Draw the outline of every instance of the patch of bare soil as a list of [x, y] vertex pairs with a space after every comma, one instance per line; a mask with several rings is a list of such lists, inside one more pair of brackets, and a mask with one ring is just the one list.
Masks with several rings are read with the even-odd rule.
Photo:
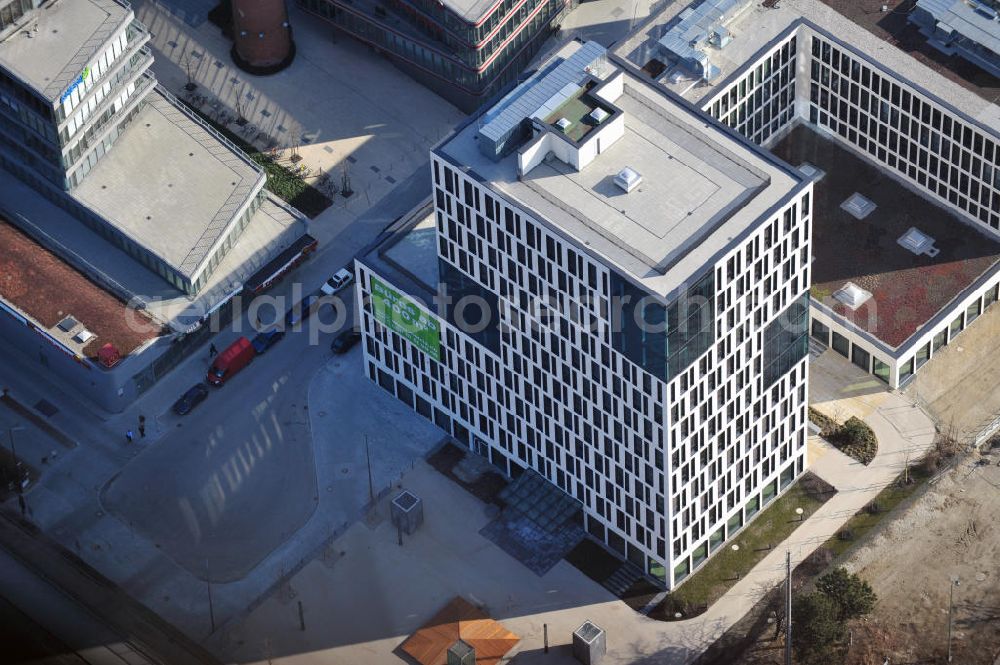
[[[893, 663], [944, 662], [947, 651], [949, 601], [953, 578], [959, 580], [954, 590], [953, 662], [971, 665], [993, 665], [1000, 655], [1000, 572], [997, 567], [1000, 550], [1000, 453], [983, 456], [968, 456], [891, 523], [877, 537], [851, 555], [845, 566], [868, 580], [879, 597], [875, 612], [864, 628], [875, 636], [882, 652], [871, 656], [881, 663], [886, 656]], [[847, 663], [867, 663], [859, 649], [853, 649]], [[855, 635], [854, 645], [866, 643]]]

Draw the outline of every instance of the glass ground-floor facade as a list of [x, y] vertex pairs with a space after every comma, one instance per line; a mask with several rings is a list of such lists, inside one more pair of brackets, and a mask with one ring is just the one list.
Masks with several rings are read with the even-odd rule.
[[844, 319], [813, 300], [809, 334], [814, 339], [850, 361], [864, 371], [873, 375], [893, 388], [902, 387], [943, 347], [951, 343], [963, 331], [1000, 299], [1000, 275], [994, 274], [980, 286], [942, 312], [898, 349], [890, 349], [868, 334], [860, 331], [846, 323]]

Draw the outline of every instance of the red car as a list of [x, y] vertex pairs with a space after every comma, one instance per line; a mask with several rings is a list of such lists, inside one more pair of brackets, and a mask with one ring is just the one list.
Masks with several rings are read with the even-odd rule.
[[246, 337], [240, 337], [217, 356], [208, 371], [207, 379], [210, 384], [217, 386], [221, 386], [233, 376], [249, 364], [256, 354], [254, 347]]

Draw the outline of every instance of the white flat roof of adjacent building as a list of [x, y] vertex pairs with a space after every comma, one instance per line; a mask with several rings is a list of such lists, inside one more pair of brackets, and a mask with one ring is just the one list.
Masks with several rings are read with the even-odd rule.
[[178, 332], [183, 332], [198, 322], [205, 313], [222, 301], [241, 284], [307, 231], [305, 218], [269, 193], [239, 237], [216, 267], [206, 285], [193, 297], [173, 287], [156, 274], [15, 176], [0, 168], [0, 210], [10, 221], [83, 272], [100, 285], [113, 288], [119, 295], [126, 293], [144, 306], [146, 311], [157, 320]]
[[147, 97], [143, 108], [116, 143], [72, 193], [79, 201], [105, 218], [123, 233], [192, 280], [211, 257], [214, 248], [236, 221], [236, 212], [263, 187], [266, 177], [263, 171], [243, 153], [220, 138], [168, 100], [158, 88]]
[[[688, 80], [672, 83], [667, 80], [671, 69], [670, 62], [658, 78], [659, 84], [699, 105], [719, 91], [730, 76], [742, 69], [756, 53], [771, 44], [797, 21], [804, 19], [848, 46], [866, 55], [875, 63], [947, 102], [960, 111], [990, 127], [1000, 127], [1000, 107], [946, 78], [903, 51], [853, 22], [819, 0], [784, 0], [769, 8], [760, 3], [755, 3], [727, 27], [734, 39], [723, 49], [708, 48], [712, 62], [723, 71], [713, 85]], [[614, 48], [614, 53], [641, 68], [654, 58], [666, 61], [657, 44], [667, 27], [689, 4], [681, 0], [670, 5], [640, 26]]]
[[[477, 142], [478, 123], [472, 122], [436, 151], [487, 183], [541, 221], [545, 221], [658, 294], [667, 295], [700, 270], [800, 184], [804, 178], [775, 159], [746, 145], [709, 121], [626, 71], [622, 95], [613, 103], [624, 112], [624, 136], [603, 150], [594, 160], [579, 171], [556, 159], [547, 159], [519, 178], [516, 152], [496, 162], [480, 152]], [[615, 176], [627, 166], [640, 174], [642, 182], [628, 194], [614, 183]], [[582, 46], [579, 42], [569, 42], [554, 57], [566, 58]]]
[[83, 70], [98, 54], [101, 48], [133, 15], [128, 6], [115, 0], [50, 0], [37, 9], [27, 13], [18, 28], [0, 42], [0, 66], [10, 71], [48, 100], [55, 102], [72, 82], [80, 76]]

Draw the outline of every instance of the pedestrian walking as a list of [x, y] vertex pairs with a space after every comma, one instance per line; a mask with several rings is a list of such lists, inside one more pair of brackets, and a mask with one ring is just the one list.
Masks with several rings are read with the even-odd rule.
[[22, 518], [26, 517], [26, 511], [27, 509], [25, 500], [22, 494], [18, 494], [18, 502]]
[[145, 438], [145, 423], [146, 419], [144, 415], [139, 415], [138, 420], [138, 427], [139, 433], [141, 438]]
[[133, 431], [131, 430], [127, 430], [126, 434], [126, 438], [128, 443], [132, 443], [134, 438]]
[[211, 342], [209, 351], [210, 357], [210, 358], [215, 357], [218, 353], [216, 346], [212, 343]]

